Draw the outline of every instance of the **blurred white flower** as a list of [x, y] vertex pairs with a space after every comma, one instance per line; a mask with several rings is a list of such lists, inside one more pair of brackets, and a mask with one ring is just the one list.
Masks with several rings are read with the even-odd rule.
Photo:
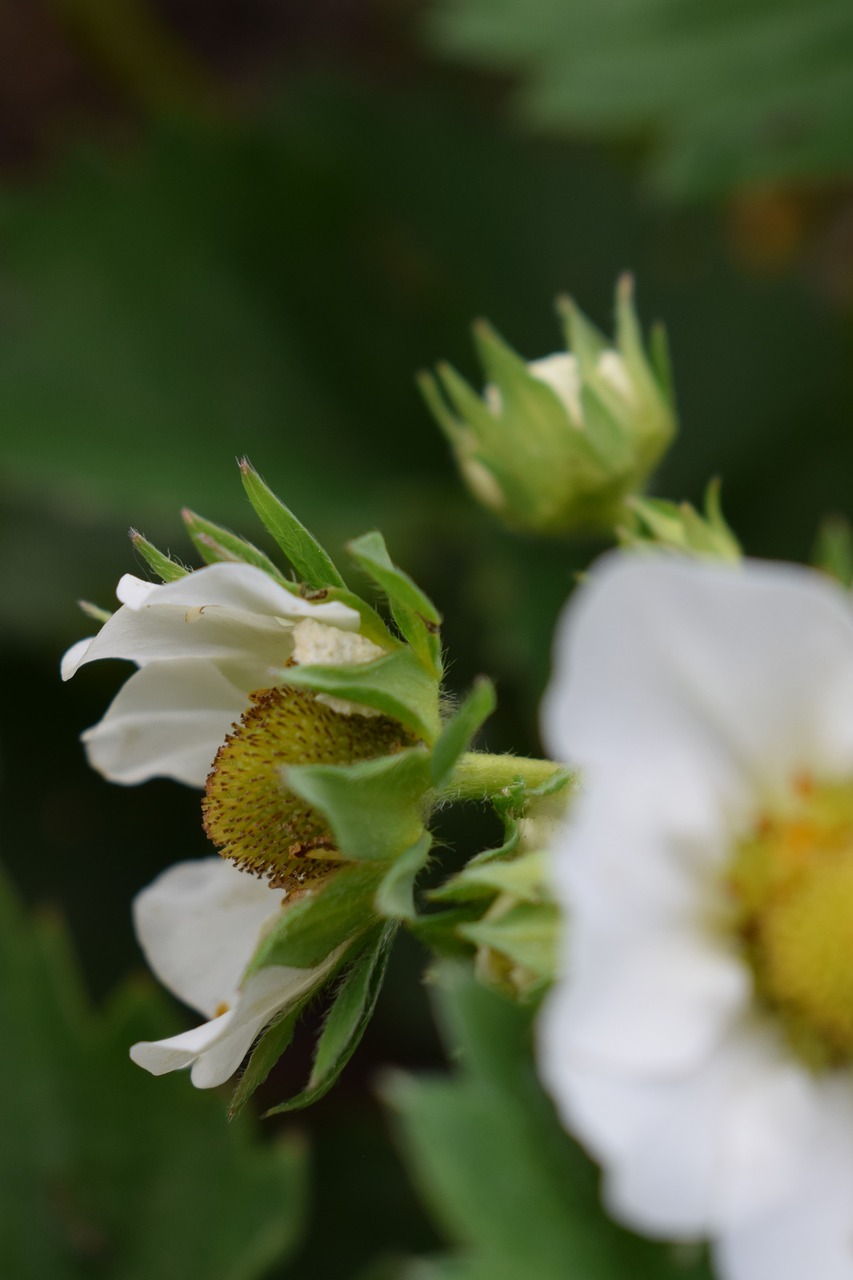
[[717, 1270], [727, 1280], [851, 1280], [853, 1273], [853, 614], [847, 594], [815, 573], [790, 566], [748, 564], [740, 571], [672, 560], [613, 556], [592, 574], [563, 617], [556, 640], [555, 673], [544, 702], [544, 734], [552, 754], [582, 767], [586, 786], [555, 845], [555, 890], [569, 917], [561, 973], [540, 1019], [538, 1046], [539, 1069], [564, 1121], [603, 1165], [605, 1201], [615, 1217], [645, 1234], [688, 1240], [711, 1236]]
[[192, 1083], [201, 1089], [223, 1084], [240, 1065], [257, 1035], [275, 1016], [319, 984], [335, 962], [335, 954], [314, 970], [271, 965], [240, 982], [263, 934], [282, 911], [283, 892], [218, 857], [173, 865], [135, 898], [133, 911], [136, 933], [149, 966], [164, 985], [180, 999], [210, 1019], [201, 1026], [163, 1041], [137, 1043], [129, 1050], [132, 1060], [156, 1076], [190, 1066]]
[[275, 684], [274, 672], [292, 658], [298, 645], [298, 662], [366, 662], [382, 652], [357, 633], [360, 621], [358, 612], [339, 602], [314, 602], [293, 594], [262, 570], [246, 564], [215, 563], [161, 586], [125, 574], [116, 589], [121, 606], [94, 637], [77, 642], [66, 654], [62, 664], [62, 679], [69, 679], [83, 664], [108, 657], [132, 660], [139, 668], [125, 683], [101, 721], [82, 735], [91, 765], [111, 780], [130, 784], [160, 775], [191, 785], [203, 786], [217, 751], [229, 730], [250, 706], [249, 694]]

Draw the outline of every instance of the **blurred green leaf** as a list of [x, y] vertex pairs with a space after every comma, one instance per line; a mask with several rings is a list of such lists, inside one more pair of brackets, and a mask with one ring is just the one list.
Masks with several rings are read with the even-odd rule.
[[517, 1280], [521, 1275], [543, 1280], [621, 1280], [628, 1275], [646, 1280], [706, 1280], [709, 1274], [703, 1262], [687, 1263], [668, 1247], [640, 1240], [612, 1223], [599, 1206], [594, 1168], [564, 1132], [531, 1071], [530, 1014], [476, 984], [465, 967], [444, 966], [435, 991], [437, 1010], [449, 1051], [460, 1063], [451, 1077], [412, 1077], [396, 1074], [387, 1079], [383, 1093], [396, 1112], [403, 1151], [426, 1205], [459, 1254], [412, 1268], [408, 1280]]
[[653, 175], [659, 186], [678, 196], [705, 196], [747, 181], [837, 177], [851, 173], [850, 133], [853, 112], [853, 10], [840, 0], [742, 0], [737, 4], [706, 0], [683, 4], [661, 0], [493, 0], [440, 0], [427, 20], [430, 43], [453, 57], [520, 76], [517, 114], [531, 126], [583, 136], [651, 138]]
[[164, 1021], [171, 1021], [166, 1001], [148, 985], [126, 984], [104, 1010], [93, 1011], [80, 988], [76, 958], [60, 922], [50, 914], [28, 921], [4, 881], [0, 883], [0, 1018], [4, 1029], [0, 1049], [0, 1089], [3, 1141], [0, 1151], [0, 1251], [4, 1273], [18, 1280], [78, 1280], [98, 1274], [119, 1280], [205, 1280], [255, 1280], [293, 1249], [300, 1229], [303, 1195], [303, 1153], [300, 1144], [288, 1141], [259, 1146], [246, 1123], [228, 1124], [219, 1098], [191, 1090], [184, 1079], [154, 1079], [129, 1062], [128, 1047], [134, 1040], [162, 1035]]

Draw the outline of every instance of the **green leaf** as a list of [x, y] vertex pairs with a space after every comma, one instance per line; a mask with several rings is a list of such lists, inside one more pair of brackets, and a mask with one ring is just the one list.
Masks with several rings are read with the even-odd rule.
[[519, 87], [515, 104], [516, 117], [530, 127], [576, 137], [639, 140], [647, 145], [653, 178], [667, 193], [683, 197], [705, 196], [747, 183], [838, 176], [850, 173], [849, 135], [853, 12], [835, 0], [817, 0], [806, 6], [794, 0], [745, 0], [734, 6], [699, 0], [685, 6], [642, 0], [615, 8], [587, 0], [538, 0], [533, 12], [528, 0], [448, 0], [432, 9], [428, 23], [433, 45], [452, 56], [510, 75]]
[[481, 675], [475, 682], [472, 690], [452, 717], [445, 725], [433, 749], [431, 766], [434, 786], [440, 789], [447, 781], [458, 759], [469, 747], [475, 735], [496, 706], [496, 694], [491, 681]]
[[175, 581], [187, 575], [187, 568], [170, 556], [160, 551], [142, 535], [137, 530], [130, 530], [130, 536], [133, 547], [137, 550], [151, 569], [165, 582]]
[[245, 457], [239, 464], [244, 487], [255, 512], [288, 559], [303, 582], [312, 588], [345, 587], [345, 583], [328, 555], [319, 543], [284, 504], [273, 493]]
[[266, 554], [249, 542], [223, 527], [212, 522], [185, 508], [182, 513], [184, 523], [194, 544], [206, 562], [211, 563], [222, 561], [251, 564], [267, 573], [283, 586], [292, 588], [293, 584], [289, 583], [275, 564]]
[[386, 1079], [382, 1094], [395, 1111], [403, 1154], [426, 1205], [439, 1228], [459, 1251], [455, 1258], [438, 1258], [438, 1277], [562, 1280], [572, 1276], [588, 1280], [699, 1280], [710, 1275], [701, 1261], [686, 1266], [673, 1249], [638, 1239], [609, 1220], [598, 1202], [595, 1169], [562, 1129], [530, 1066], [530, 1013], [475, 984], [465, 966], [444, 965], [434, 988], [438, 1015], [451, 1061], [460, 1064], [451, 1076], [415, 1078], [398, 1073]]
[[434, 741], [439, 731], [438, 690], [435, 679], [428, 674], [411, 650], [402, 647], [369, 663], [344, 666], [301, 665], [282, 669], [276, 677], [282, 683], [346, 699], [374, 709], [399, 721], [416, 736], [429, 744]]
[[320, 1099], [334, 1084], [357, 1048], [372, 1017], [385, 974], [396, 928], [385, 926], [372, 934], [346, 973], [336, 994], [317, 1044], [312, 1070], [306, 1089], [294, 1097], [270, 1110], [267, 1115], [303, 1108]]
[[383, 868], [375, 864], [348, 865], [344, 864], [316, 886], [306, 886], [298, 900], [287, 906], [264, 936], [247, 969], [246, 976], [262, 968], [272, 965], [312, 968], [323, 963], [340, 945], [362, 933], [376, 921], [376, 915], [373, 905], [373, 896], [382, 878]]
[[321, 812], [330, 824], [338, 847], [346, 858], [362, 861], [388, 861], [398, 856], [420, 839], [423, 829], [421, 806], [430, 786], [429, 753], [425, 748], [418, 746], [387, 756], [350, 765], [293, 765], [282, 769], [284, 784]]
[[259, 1145], [248, 1122], [227, 1124], [219, 1097], [190, 1088], [185, 1076], [154, 1078], [127, 1061], [129, 1044], [181, 1029], [170, 1004], [150, 983], [130, 982], [101, 1009], [92, 1009], [81, 988], [77, 961], [60, 921], [51, 913], [28, 919], [0, 880], [0, 1014], [4, 1031], [0, 1048], [0, 1104], [4, 1139], [0, 1152], [0, 1250], [5, 1274], [18, 1280], [81, 1280], [81, 1276], [108, 1275], [111, 1280], [197, 1280], [259, 1280], [293, 1251], [303, 1214], [304, 1154], [300, 1143], [287, 1140]]
[[348, 549], [355, 560], [387, 596], [394, 618], [403, 636], [432, 675], [439, 679], [442, 671], [439, 631], [441, 618], [434, 605], [409, 576], [392, 563], [381, 533], [374, 531], [357, 538], [349, 544]]
[[413, 920], [416, 914], [414, 902], [414, 883], [417, 876], [427, 863], [432, 845], [432, 836], [426, 831], [419, 841], [394, 861], [384, 877], [377, 891], [375, 901], [376, 908], [380, 915], [393, 919]]

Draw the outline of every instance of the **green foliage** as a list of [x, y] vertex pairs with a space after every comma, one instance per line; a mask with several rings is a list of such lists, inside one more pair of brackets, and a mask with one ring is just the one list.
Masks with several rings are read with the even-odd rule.
[[843, 176], [851, 171], [849, 139], [853, 96], [853, 11], [838, 0], [745, 0], [737, 4], [700, 0], [687, 4], [663, 0], [494, 0], [440, 0], [426, 25], [431, 44], [454, 57], [521, 76], [516, 112], [530, 126], [590, 137], [651, 139], [652, 175], [659, 188], [679, 197], [704, 197], [744, 182]]
[[642, 1241], [610, 1222], [599, 1205], [594, 1169], [573, 1142], [564, 1134], [530, 1067], [530, 1014], [476, 985], [464, 967], [444, 966], [436, 988], [436, 1007], [449, 1052], [460, 1065], [449, 1078], [391, 1075], [382, 1092], [395, 1111], [404, 1155], [429, 1210], [456, 1253], [413, 1266], [407, 1274], [410, 1280], [516, 1280], [522, 1276], [543, 1280], [601, 1280], [708, 1280], [704, 1263], [686, 1261], [667, 1247]]
[[91, 1009], [81, 989], [76, 958], [61, 924], [53, 915], [27, 920], [5, 883], [0, 883], [0, 1013], [3, 1029], [0, 1057], [0, 1095], [3, 1099], [3, 1142], [0, 1148], [0, 1251], [4, 1273], [18, 1280], [79, 1280], [99, 1274], [114, 1280], [257, 1280], [294, 1248], [302, 1217], [303, 1152], [299, 1143], [279, 1141], [260, 1147], [244, 1123], [227, 1125], [218, 1097], [189, 1090], [185, 1080], [152, 1078], [129, 1062], [127, 1051], [132, 1041], [161, 1035], [170, 1015], [166, 1001], [149, 985], [128, 984], [100, 1011]]

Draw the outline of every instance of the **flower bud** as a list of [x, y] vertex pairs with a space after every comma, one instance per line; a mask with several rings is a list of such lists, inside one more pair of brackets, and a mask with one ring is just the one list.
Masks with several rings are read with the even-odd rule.
[[705, 497], [705, 510], [702, 516], [688, 502], [676, 503], [664, 500], [632, 498], [627, 504], [633, 517], [632, 523], [617, 530], [622, 545], [632, 548], [668, 549], [695, 558], [738, 565], [742, 557], [740, 545], [725, 519], [721, 510], [719, 481], [715, 480], [708, 485]]
[[647, 355], [633, 305], [631, 276], [625, 275], [617, 286], [615, 346], [611, 346], [568, 298], [557, 303], [565, 324], [568, 350], [527, 363], [483, 320], [474, 325], [474, 336], [488, 380], [482, 398], [449, 364], [438, 365], [437, 376], [422, 374], [420, 383], [426, 402], [453, 447], [460, 470], [474, 496], [513, 528], [543, 534], [562, 534], [582, 527], [609, 528], [623, 519], [625, 498], [641, 490], [672, 438], [677, 425], [663, 335], [657, 329]]

